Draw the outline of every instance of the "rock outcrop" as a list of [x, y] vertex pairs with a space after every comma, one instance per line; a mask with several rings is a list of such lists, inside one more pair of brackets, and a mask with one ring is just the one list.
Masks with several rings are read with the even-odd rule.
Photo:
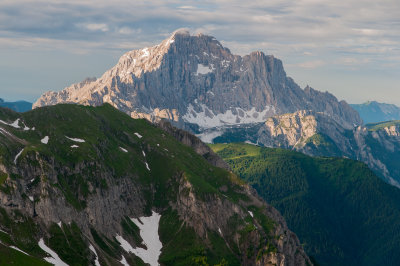
[[[348, 155], [353, 153], [351, 139], [345, 137], [346, 132], [351, 132], [354, 128], [346, 128], [329, 117], [322, 113], [318, 113], [311, 111], [298, 111], [298, 112], [276, 116], [268, 119], [260, 129], [257, 134], [258, 138], [256, 142], [269, 147], [279, 147], [289, 149], [296, 149], [312, 155], [325, 155], [329, 152], [329, 156], [339, 156], [342, 154]], [[325, 150], [320, 150], [316, 147], [321, 145], [322, 143], [324, 146]], [[325, 149], [332, 145], [328, 151]]]

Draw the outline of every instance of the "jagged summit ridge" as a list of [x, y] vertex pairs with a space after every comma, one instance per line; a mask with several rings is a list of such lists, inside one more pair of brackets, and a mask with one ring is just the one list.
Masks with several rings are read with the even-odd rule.
[[333, 95], [317, 91], [310, 88], [303, 90], [290, 78], [286, 76], [282, 62], [271, 55], [266, 55], [261, 52], [255, 52], [244, 56], [234, 55], [217, 40], [213, 37], [202, 34], [192, 35], [186, 30], [177, 30], [168, 38], [157, 45], [125, 53], [114, 67], [107, 71], [98, 80], [72, 85], [59, 92], [47, 92], [38, 99], [34, 107], [68, 102], [90, 105], [100, 105], [106, 102], [134, 117], [144, 117], [151, 120], [165, 118], [179, 126], [197, 131], [207, 128], [262, 122], [273, 115], [304, 110], [324, 112], [348, 127], [361, 123], [359, 115], [344, 102], [338, 102]]

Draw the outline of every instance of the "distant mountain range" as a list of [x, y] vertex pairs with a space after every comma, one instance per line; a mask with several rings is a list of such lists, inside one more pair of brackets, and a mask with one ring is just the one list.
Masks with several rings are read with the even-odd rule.
[[0, 107], [6, 107], [11, 109], [17, 112], [24, 112], [28, 111], [32, 109], [32, 103], [25, 101], [6, 102], [1, 98], [0, 99]]
[[289, 226], [298, 236], [308, 255], [313, 256], [320, 265], [400, 265], [400, 198], [400, 190], [383, 182], [363, 163], [344, 158], [313, 157], [289, 150], [265, 148], [246, 144], [215, 144], [211, 146], [231, 167], [233, 171], [257, 190], [261, 197], [278, 209], [285, 218]]
[[369, 101], [362, 104], [351, 104], [350, 106], [356, 110], [360, 115], [364, 122], [365, 123], [376, 123], [385, 121], [396, 120], [400, 120], [400, 107], [393, 104], [380, 103], [375, 101]]

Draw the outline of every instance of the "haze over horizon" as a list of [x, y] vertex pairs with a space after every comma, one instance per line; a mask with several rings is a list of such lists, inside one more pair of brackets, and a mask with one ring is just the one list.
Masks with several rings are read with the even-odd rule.
[[341, 4], [321, 0], [289, 1], [254, 1], [245, 5], [237, 1], [137, 1], [133, 4], [126, 0], [112, 1], [97, 1], [95, 7], [90, 0], [51, 1], [5, 0], [0, 3], [0, 97], [9, 100], [25, 100], [34, 101], [44, 92], [50, 90], [58, 91], [87, 77], [99, 77], [116, 63], [122, 54], [130, 50], [156, 45], [178, 28], [188, 28], [192, 34], [201, 32], [213, 36], [234, 53], [244, 55], [256, 50], [273, 55], [282, 60], [286, 71], [302, 88], [308, 85], [318, 90], [331, 92], [339, 99], [343, 99], [350, 103], [359, 103], [372, 100], [400, 105], [399, 75], [400, 65], [400, 2], [392, 0], [376, 2], [351, 0]]

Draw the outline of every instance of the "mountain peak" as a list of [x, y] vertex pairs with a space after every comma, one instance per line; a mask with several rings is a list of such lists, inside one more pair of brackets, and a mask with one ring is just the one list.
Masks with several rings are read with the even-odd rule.
[[177, 35], [191, 36], [190, 35], [190, 33], [188, 29], [186, 28], [182, 28], [175, 30], [172, 35], [171, 38]]
[[187, 29], [178, 29], [159, 44], [141, 49], [129, 51], [122, 56], [116, 66], [106, 72], [97, 80], [86, 83], [83, 87], [78, 84], [74, 84], [58, 93], [46, 93], [35, 103], [35, 107], [65, 102], [72, 102], [90, 105], [98, 105], [108, 103], [136, 118], [141, 117], [158, 120], [164, 118], [177, 123], [178, 126], [187, 129], [203, 129], [261, 122], [265, 122], [267, 118], [277, 114], [290, 113], [298, 110], [311, 109], [321, 112], [326, 112], [350, 125], [362, 123], [355, 111], [339, 104], [335, 97], [317, 91], [310, 93], [301, 89], [293, 80], [287, 77], [281, 61], [260, 51], [244, 56], [234, 55], [215, 38], [204, 34], [191, 35]]

